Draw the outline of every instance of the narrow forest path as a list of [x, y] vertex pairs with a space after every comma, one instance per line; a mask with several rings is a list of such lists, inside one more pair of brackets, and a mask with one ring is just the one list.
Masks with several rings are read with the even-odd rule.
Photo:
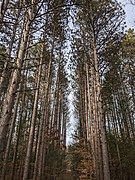
[[75, 180], [73, 177], [72, 171], [68, 171], [66, 172], [60, 176], [57, 180]]

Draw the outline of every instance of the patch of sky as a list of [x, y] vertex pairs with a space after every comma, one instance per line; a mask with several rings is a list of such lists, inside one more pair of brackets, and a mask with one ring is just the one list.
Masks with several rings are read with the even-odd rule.
[[132, 5], [130, 2], [130, 0], [116, 0], [120, 3], [121, 3], [122, 6], [125, 11], [126, 15], [125, 13], [125, 18], [127, 26], [127, 29], [131, 28], [135, 28], [135, 5]]

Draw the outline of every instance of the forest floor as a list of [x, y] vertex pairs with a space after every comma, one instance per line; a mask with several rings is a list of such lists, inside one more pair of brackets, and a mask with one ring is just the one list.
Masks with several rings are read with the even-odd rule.
[[67, 171], [58, 178], [55, 180], [75, 180], [75, 178], [73, 176], [72, 171]]

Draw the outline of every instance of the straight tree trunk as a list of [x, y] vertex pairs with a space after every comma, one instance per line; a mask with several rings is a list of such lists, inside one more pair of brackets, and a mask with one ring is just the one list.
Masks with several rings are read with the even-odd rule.
[[93, 55], [92, 60], [93, 72], [95, 75], [95, 81], [96, 89], [95, 89], [97, 93], [97, 101], [98, 109], [99, 123], [101, 134], [101, 140], [102, 150], [103, 166], [103, 179], [106, 180], [110, 180], [110, 176], [109, 163], [108, 154], [107, 145], [106, 136], [105, 123], [103, 117], [103, 108], [102, 103], [101, 90], [100, 79], [98, 65], [97, 52], [95, 42], [95, 38], [94, 31], [92, 23], [93, 23], [93, 14], [91, 4], [89, 5], [88, 3], [88, 5], [90, 12], [90, 18], [91, 22], [90, 27], [91, 41], [90, 44], [91, 42], [92, 57]]
[[98, 105], [100, 117], [100, 122], [101, 136], [102, 148], [103, 164], [104, 180], [110, 180], [110, 176], [109, 163], [108, 157], [107, 144], [106, 138], [105, 123], [103, 117], [103, 112], [102, 101], [101, 94], [100, 85], [99, 72], [98, 68], [97, 55], [95, 46], [94, 41], [95, 41], [94, 34], [93, 32], [92, 37], [92, 44], [94, 65], [96, 76], [97, 93], [98, 101]]
[[[21, 107], [20, 110], [19, 114], [20, 114], [19, 118], [18, 127], [17, 135], [16, 135], [17, 137], [14, 149], [14, 151], [12, 163], [11, 176], [11, 180], [14, 180], [14, 177], [18, 175], [19, 178], [19, 176], [15, 170], [16, 170], [16, 165], [17, 157], [19, 149], [19, 143], [21, 136], [21, 128], [23, 121], [23, 115], [24, 109], [23, 109], [25, 102], [26, 98], [26, 94], [23, 94], [22, 99]], [[25, 111], [24, 119], [26, 119], [27, 115], [27, 111]], [[20, 169], [22, 168], [21, 166]], [[21, 165], [21, 162], [20, 163]]]
[[24, 169], [23, 180], [27, 180], [28, 178], [29, 168], [30, 160], [32, 149], [33, 143], [34, 133], [36, 120], [37, 108], [38, 101], [39, 91], [40, 83], [42, 68], [42, 64], [43, 58], [41, 57], [39, 65], [38, 75], [37, 82], [36, 91], [35, 95], [34, 104], [32, 118], [30, 130], [29, 135], [28, 145], [27, 148], [27, 152], [26, 156]]
[[[34, 168], [34, 173], [33, 180], [37, 180], [36, 179], [37, 176], [41, 177], [39, 175], [39, 170], [41, 167], [38, 168], [38, 164], [40, 159], [41, 154], [39, 154], [41, 150], [41, 145], [43, 144], [42, 139], [42, 134], [44, 134], [43, 132], [43, 128], [45, 125], [44, 123], [45, 119], [46, 109], [47, 105], [46, 107], [47, 104], [46, 104], [48, 92], [49, 83], [51, 71], [52, 62], [52, 58], [50, 58], [50, 60], [48, 68], [46, 81], [47, 83], [45, 84], [44, 93], [43, 106], [43, 110], [40, 122], [39, 129], [38, 141], [37, 145], [36, 156]], [[40, 161], [41, 165], [42, 167], [42, 164]]]

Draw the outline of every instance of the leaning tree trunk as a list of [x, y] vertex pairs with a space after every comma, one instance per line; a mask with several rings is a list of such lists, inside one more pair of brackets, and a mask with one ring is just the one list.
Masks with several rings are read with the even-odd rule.
[[6, 77], [7, 79], [7, 74], [8, 68], [11, 58], [11, 54], [13, 46], [15, 39], [17, 28], [19, 19], [20, 13], [21, 10], [19, 9], [17, 13], [15, 24], [13, 26], [13, 30], [12, 35], [8, 48], [7, 52], [7, 56], [4, 61], [5, 61], [4, 64], [4, 65], [1, 77], [0, 78], [0, 92], [3, 92], [3, 87]]
[[4, 149], [4, 140], [7, 135], [8, 127], [10, 123], [11, 119], [12, 110], [14, 103], [15, 98], [16, 96], [16, 92], [18, 88], [18, 84], [20, 83], [21, 71], [22, 65], [23, 67], [23, 62], [26, 50], [28, 39], [30, 29], [31, 25], [31, 21], [33, 13], [31, 6], [28, 10], [28, 16], [26, 24], [24, 26], [23, 34], [21, 40], [20, 47], [18, 53], [16, 64], [17, 66], [13, 73], [10, 86], [8, 91], [7, 93], [7, 97], [5, 102], [4, 102], [2, 115], [0, 119], [0, 147], [2, 152]]
[[7, 163], [10, 150], [10, 148], [12, 137], [13, 132], [15, 124], [16, 117], [17, 113], [19, 100], [20, 96], [21, 85], [20, 84], [18, 95], [17, 93], [17, 97], [15, 105], [14, 112], [11, 124], [9, 135], [7, 142], [7, 146], [6, 147], [4, 159], [2, 172], [2, 176], [1, 180], [4, 180], [6, 175]]

